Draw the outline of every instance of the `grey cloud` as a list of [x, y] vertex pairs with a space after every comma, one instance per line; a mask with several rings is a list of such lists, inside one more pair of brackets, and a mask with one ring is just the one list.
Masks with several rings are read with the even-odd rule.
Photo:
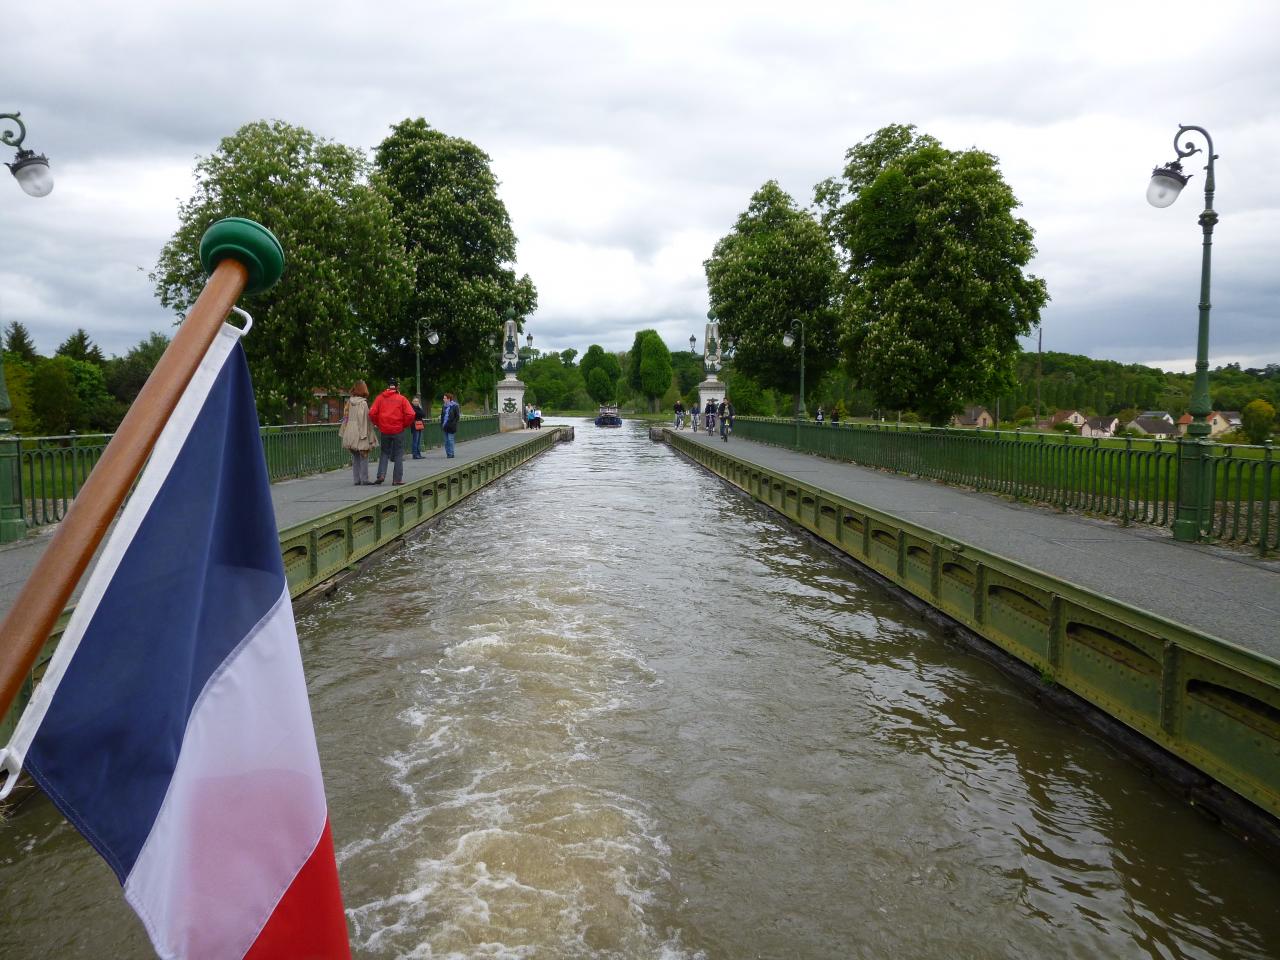
[[[147, 182], [147, 162], [189, 165], [246, 121], [272, 117], [306, 125], [323, 135], [369, 149], [402, 117], [424, 115], [436, 128], [477, 141], [501, 170], [509, 157], [549, 145], [574, 152], [605, 148], [626, 157], [627, 178], [614, 216], [582, 219], [580, 192], [513, 223], [525, 250], [542, 240], [631, 253], [644, 284], [626, 303], [585, 274], [573, 303], [559, 302], [546, 282], [532, 327], [540, 345], [627, 347], [636, 328], [655, 325], [675, 348], [705, 322], [700, 264], [710, 247], [680, 276], [657, 271], [681, 233], [725, 234], [763, 181], [775, 178], [804, 206], [816, 182], [839, 171], [845, 149], [887, 122], [915, 122], [957, 148], [975, 143], [1000, 155], [1037, 230], [1041, 254], [1035, 265], [1055, 296], [1044, 317], [1055, 348], [1121, 359], [1151, 359], [1151, 342], [1194, 343], [1194, 304], [1198, 250], [1193, 211], [1181, 208], [1157, 223], [1115, 206], [1111, 185], [1133, 176], [1139, 193], [1149, 165], [1165, 158], [1176, 121], [1201, 119], [1213, 128], [1220, 153], [1221, 246], [1215, 262], [1214, 352], [1261, 353], [1273, 350], [1280, 188], [1268, 174], [1275, 154], [1280, 75], [1273, 53], [1280, 13], [1237, 2], [1219, 3], [1210, 32], [1182, 24], [1167, 47], [1155, 48], [1149, 36], [1117, 36], [1117, 12], [1105, 4], [1010, 8], [981, 45], [941, 34], [924, 11], [910, 18], [845, 4], [713, 18], [696, 6], [646, 9], [584, 7], [580, 16], [519, 5], [446, 3], [358, 13], [351, 5], [241, 4], [96, 8], [55, 1], [11, 12], [8, 34], [25, 39], [7, 53], [6, 109], [23, 109], [31, 145], [50, 154], [61, 190], [92, 165], [138, 158], [138, 176], [120, 183], [108, 224], [75, 222], [67, 206], [29, 201], [10, 184], [0, 196], [0, 264], [21, 283], [0, 295], [0, 323], [21, 319], [47, 350], [81, 324], [111, 353], [171, 323], [136, 266], [151, 269], [178, 203]], [[1158, 129], [1146, 153], [1130, 156], [1104, 136], [1115, 124]], [[971, 14], [940, 3], [939, 16], [963, 23]]]

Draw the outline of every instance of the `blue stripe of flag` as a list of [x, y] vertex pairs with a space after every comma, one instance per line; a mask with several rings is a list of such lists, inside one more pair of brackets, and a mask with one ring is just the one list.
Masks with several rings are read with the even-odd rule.
[[194, 703], [210, 677], [280, 598], [286, 584], [250, 379], [242, 346], [234, 345], [166, 479], [152, 503], [88, 627], [26, 756], [26, 768], [68, 819], [77, 825], [124, 883], [145, 841], [165, 796]]

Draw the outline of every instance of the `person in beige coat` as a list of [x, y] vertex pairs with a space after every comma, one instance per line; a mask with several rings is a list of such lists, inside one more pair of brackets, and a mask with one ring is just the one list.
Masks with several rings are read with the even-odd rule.
[[370, 483], [368, 476], [369, 453], [373, 445], [373, 428], [369, 417], [368, 390], [366, 383], [362, 379], [354, 384], [344, 413], [340, 430], [340, 438], [344, 449], [350, 451], [353, 459], [352, 466], [355, 485], [365, 485]]

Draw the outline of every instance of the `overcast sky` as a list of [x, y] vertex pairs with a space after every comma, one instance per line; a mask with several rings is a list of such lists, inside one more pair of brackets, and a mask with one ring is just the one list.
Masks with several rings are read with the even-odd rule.
[[6, 6], [0, 112], [22, 111], [29, 147], [48, 154], [57, 184], [49, 198], [30, 199], [11, 181], [0, 186], [0, 324], [23, 321], [46, 353], [80, 325], [109, 353], [122, 353], [150, 332], [172, 327], [146, 276], [176, 225], [177, 203], [191, 194], [193, 163], [247, 121], [278, 118], [370, 152], [395, 122], [412, 115], [476, 143], [490, 155], [519, 240], [519, 267], [537, 284], [540, 306], [527, 326], [541, 349], [627, 348], [636, 329], [655, 326], [674, 349], [702, 339], [707, 301], [702, 263], [759, 186], [771, 177], [806, 207], [816, 182], [841, 170], [844, 150], [888, 123], [913, 123], [954, 150], [975, 146], [995, 154], [1037, 236], [1034, 272], [1046, 279], [1052, 300], [1043, 314], [1044, 348], [1188, 370], [1195, 352], [1203, 175], [1199, 156], [1184, 164], [1195, 177], [1175, 206], [1157, 211], [1144, 201], [1150, 168], [1173, 158], [1172, 139], [1179, 121], [1208, 127], [1218, 151], [1210, 364], [1280, 362], [1280, 4], [1273, 2], [953, 3], [864, 0], [769, 3], [395, 3], [261, 2], [96, 4], [46, 1]]

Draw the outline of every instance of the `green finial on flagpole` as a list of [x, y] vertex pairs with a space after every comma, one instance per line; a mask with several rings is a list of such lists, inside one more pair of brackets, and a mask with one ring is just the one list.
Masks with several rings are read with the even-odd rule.
[[245, 289], [245, 294], [255, 294], [270, 288], [282, 275], [285, 264], [283, 249], [278, 239], [266, 227], [246, 218], [232, 217], [217, 221], [205, 232], [200, 244], [200, 260], [207, 273], [211, 273], [220, 261], [230, 257], [242, 263], [248, 269], [249, 279]]

